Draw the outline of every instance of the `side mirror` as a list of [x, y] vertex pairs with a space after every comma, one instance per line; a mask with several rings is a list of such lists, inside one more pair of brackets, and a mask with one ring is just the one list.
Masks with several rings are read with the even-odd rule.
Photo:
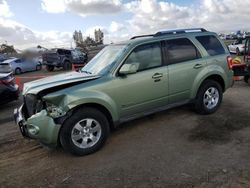
[[123, 64], [123, 65], [119, 71], [119, 74], [124, 75], [136, 73], [139, 67], [139, 63], [132, 63], [130, 64]]

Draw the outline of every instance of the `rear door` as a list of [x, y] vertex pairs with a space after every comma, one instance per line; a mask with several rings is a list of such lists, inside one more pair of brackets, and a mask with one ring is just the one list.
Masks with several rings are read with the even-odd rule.
[[30, 71], [31, 71], [33, 66], [31, 62], [25, 59], [20, 59], [21, 62], [19, 63], [21, 64], [23, 68], [22, 69], [23, 72]]
[[190, 98], [191, 90], [193, 86], [195, 79], [201, 70], [202, 71], [206, 66], [206, 61], [201, 58], [201, 54], [199, 50], [195, 46], [191, 40], [191, 39], [183, 37], [185, 38], [181, 38], [166, 40], [164, 46], [164, 52], [168, 66], [169, 72], [169, 103], [184, 102]]

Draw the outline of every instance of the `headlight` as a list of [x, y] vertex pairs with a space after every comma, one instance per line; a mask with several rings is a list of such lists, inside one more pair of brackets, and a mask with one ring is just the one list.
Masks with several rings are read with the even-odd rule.
[[52, 104], [46, 103], [46, 109], [48, 113], [49, 116], [53, 118], [57, 118], [65, 115], [67, 113], [60, 107], [58, 107]]

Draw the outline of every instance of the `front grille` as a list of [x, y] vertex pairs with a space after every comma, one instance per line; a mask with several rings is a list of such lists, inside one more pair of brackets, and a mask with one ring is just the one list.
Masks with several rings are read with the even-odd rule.
[[44, 102], [42, 100], [38, 99], [36, 95], [30, 94], [26, 94], [28, 95], [24, 96], [24, 106], [26, 110], [26, 118], [28, 118], [32, 116], [34, 114], [39, 112], [43, 109], [45, 108]]

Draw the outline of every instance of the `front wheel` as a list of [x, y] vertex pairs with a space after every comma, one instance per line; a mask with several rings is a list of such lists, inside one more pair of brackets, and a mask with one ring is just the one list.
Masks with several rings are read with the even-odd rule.
[[65, 61], [63, 65], [63, 70], [67, 71], [72, 70], [72, 63], [68, 61]]
[[107, 139], [109, 132], [109, 123], [106, 117], [103, 113], [98, 110], [94, 108], [80, 108], [69, 118], [64, 123], [60, 133], [60, 140], [61, 144], [65, 150], [73, 154], [82, 156], [93, 153], [100, 149], [104, 144]]
[[219, 107], [221, 103], [223, 96], [222, 88], [220, 84], [217, 82], [213, 80], [205, 80], [203, 84], [201, 86], [197, 94], [196, 100], [195, 103], [195, 109], [197, 113], [202, 114], [210, 114], [215, 112]]

